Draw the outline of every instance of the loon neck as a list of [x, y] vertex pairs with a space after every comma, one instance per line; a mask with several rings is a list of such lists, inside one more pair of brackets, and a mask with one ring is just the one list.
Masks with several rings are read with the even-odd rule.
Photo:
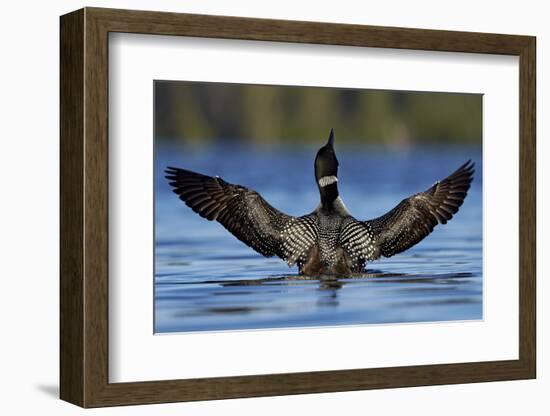
[[337, 184], [337, 182], [335, 182], [324, 186], [319, 185], [319, 190], [321, 199], [321, 203], [324, 208], [329, 208], [333, 207], [334, 201], [338, 199], [339, 195]]

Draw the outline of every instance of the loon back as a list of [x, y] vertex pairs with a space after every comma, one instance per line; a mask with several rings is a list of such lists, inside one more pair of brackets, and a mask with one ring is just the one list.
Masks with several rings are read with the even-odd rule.
[[334, 133], [332, 129], [328, 141], [318, 152], [315, 161], [315, 176], [321, 199], [319, 207], [312, 213], [298, 217], [290, 216], [274, 208], [256, 191], [224, 181], [221, 177], [213, 177], [183, 169], [167, 167], [166, 176], [175, 193], [195, 212], [210, 221], [216, 220], [238, 239], [265, 257], [278, 256], [290, 266], [297, 265], [301, 274], [311, 275], [332, 274], [345, 275], [362, 272], [367, 262], [383, 257], [389, 257], [404, 251], [418, 243], [431, 233], [437, 224], [444, 224], [452, 218], [462, 204], [473, 179], [474, 164], [469, 160], [450, 175], [424, 191], [404, 199], [393, 209], [380, 217], [366, 221], [358, 221], [349, 214], [338, 193], [338, 163], [334, 150]]

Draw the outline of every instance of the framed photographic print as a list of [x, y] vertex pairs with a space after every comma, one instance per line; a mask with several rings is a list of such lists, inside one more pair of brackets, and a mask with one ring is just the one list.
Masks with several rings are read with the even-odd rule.
[[61, 398], [84, 407], [153, 403], [535, 378], [535, 37], [88, 8], [61, 16]]

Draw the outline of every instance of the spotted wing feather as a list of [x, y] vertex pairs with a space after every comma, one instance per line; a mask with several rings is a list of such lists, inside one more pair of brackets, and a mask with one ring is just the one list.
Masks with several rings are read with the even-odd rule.
[[374, 232], [368, 223], [358, 221], [352, 218], [342, 227], [340, 237], [340, 244], [347, 254], [351, 264], [350, 267], [353, 272], [362, 272], [365, 262], [374, 260], [379, 257], [379, 252], [378, 248], [375, 244]]
[[277, 255], [292, 265], [305, 256], [311, 246], [316, 240], [316, 231], [309, 216], [297, 217], [286, 215], [273, 207], [255, 191], [242, 186], [229, 183], [218, 177], [212, 177], [183, 169], [168, 167], [165, 172], [168, 180], [174, 191], [185, 204], [202, 217], [211, 221], [216, 220], [238, 239], [261, 254], [267, 257]]
[[316, 218], [314, 214], [292, 218], [285, 226], [281, 233], [281, 253], [279, 256], [287, 262], [289, 266], [296, 264], [301, 268], [306, 261], [311, 248], [318, 240], [318, 230]]
[[393, 209], [381, 217], [367, 221], [358, 221], [352, 218], [343, 226], [340, 238], [340, 245], [345, 249], [351, 264], [352, 271], [361, 272], [365, 263], [376, 259], [382, 256], [389, 257], [406, 250], [419, 242], [432, 232], [435, 226], [440, 223], [444, 224], [452, 218], [462, 204], [472, 181], [474, 170], [474, 164], [468, 161], [445, 179], [436, 183], [425, 191], [414, 195], [402, 201]]
[[375, 219], [363, 223], [370, 229], [375, 239], [379, 255], [389, 257], [404, 251], [418, 243], [431, 233], [436, 225], [445, 224], [456, 214], [463, 203], [473, 179], [474, 169], [474, 163], [468, 161], [446, 178], [437, 182], [425, 191], [414, 195], [402, 201], [393, 209], [384, 215]]

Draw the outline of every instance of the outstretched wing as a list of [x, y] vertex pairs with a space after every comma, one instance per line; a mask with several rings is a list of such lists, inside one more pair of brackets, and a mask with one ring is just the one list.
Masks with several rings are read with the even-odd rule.
[[318, 237], [313, 216], [295, 217], [284, 214], [273, 207], [256, 192], [245, 187], [229, 183], [218, 177], [212, 177], [187, 170], [172, 167], [168, 167], [165, 172], [174, 193], [192, 209], [202, 217], [211, 221], [216, 220], [241, 241], [261, 254], [267, 257], [277, 255], [292, 265], [305, 256]]
[[382, 256], [389, 257], [409, 249], [429, 235], [437, 224], [445, 224], [457, 213], [466, 196], [473, 178], [474, 170], [474, 163], [468, 161], [446, 178], [437, 182], [428, 189], [403, 200], [393, 209], [380, 217], [367, 221], [354, 223], [346, 242], [348, 252], [363, 261], [376, 259]]

